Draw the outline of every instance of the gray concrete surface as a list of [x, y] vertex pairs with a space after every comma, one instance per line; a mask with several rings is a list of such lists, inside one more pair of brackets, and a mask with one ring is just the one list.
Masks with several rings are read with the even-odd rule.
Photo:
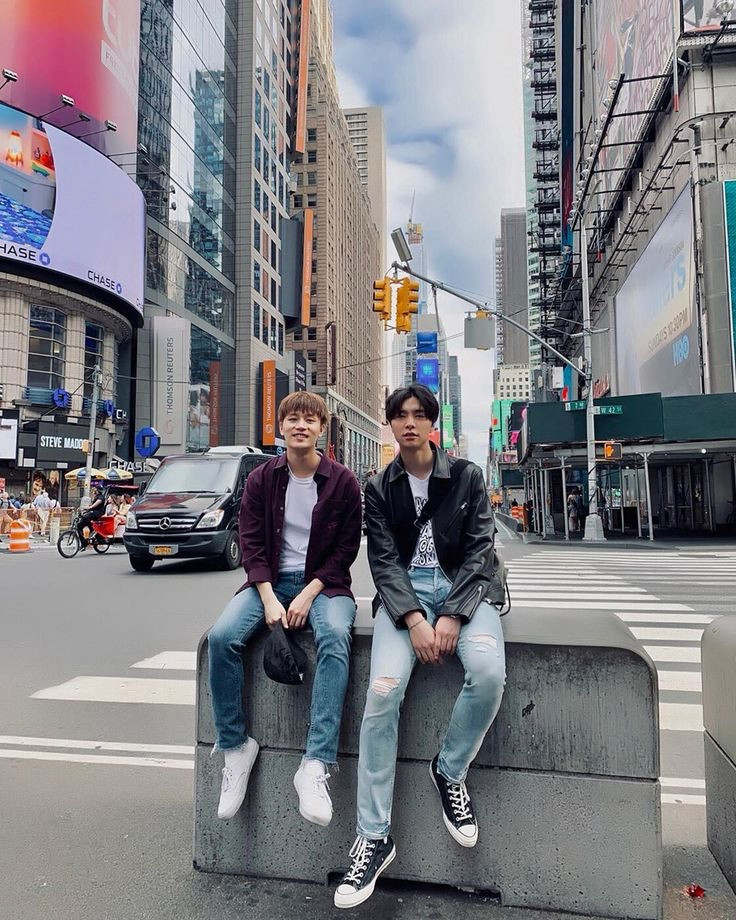
[[736, 618], [724, 617], [714, 620], [705, 630], [701, 642], [702, 656], [706, 799], [707, 838], [709, 847], [729, 883], [736, 892]]
[[[460, 850], [446, 834], [428, 773], [463, 678], [456, 658], [440, 668], [418, 668], [403, 705], [393, 823], [400, 855], [389, 871], [392, 878], [495, 890], [505, 905], [595, 913], [605, 916], [659, 919], [661, 904], [661, 837], [656, 678], [651, 663], [613, 615], [585, 623], [563, 611], [542, 616], [526, 611], [504, 619], [507, 648], [507, 687], [501, 711], [471, 771], [468, 784], [474, 790], [484, 843], [470, 853]], [[195, 867], [209, 871], [319, 881], [346, 868], [346, 855], [353, 839], [358, 735], [370, 660], [370, 636], [361, 631], [354, 638], [350, 684], [340, 744], [341, 769], [334, 787], [335, 817], [328, 833], [305, 826], [294, 806], [291, 778], [297, 769], [309, 719], [310, 678], [299, 689], [272, 683], [262, 672], [263, 635], [246, 652], [248, 725], [262, 748], [243, 809], [230, 823], [216, 819], [221, 754], [211, 758], [214, 735], [207, 677], [206, 640], [199, 651], [195, 815]], [[279, 841], [298, 837], [309, 843], [284, 864]], [[314, 646], [303, 638], [310, 657], [309, 676], [314, 672]], [[636, 875], [635, 885], [624, 888], [624, 881]]]

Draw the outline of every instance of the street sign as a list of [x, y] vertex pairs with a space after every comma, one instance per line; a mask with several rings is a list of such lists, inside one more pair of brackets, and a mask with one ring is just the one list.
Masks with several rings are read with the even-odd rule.
[[623, 415], [623, 407], [620, 405], [604, 405], [602, 406], [594, 406], [594, 415]]
[[572, 411], [580, 411], [585, 410], [587, 404], [585, 400], [578, 400], [565, 403], [565, 411], [569, 412]]

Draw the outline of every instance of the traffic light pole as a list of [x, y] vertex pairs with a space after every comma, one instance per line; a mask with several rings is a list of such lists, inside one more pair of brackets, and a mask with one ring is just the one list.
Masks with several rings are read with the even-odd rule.
[[592, 360], [592, 341], [590, 323], [590, 310], [586, 228], [581, 220], [581, 262], [583, 293], [583, 332], [585, 371], [527, 327], [492, 307], [434, 279], [422, 275], [407, 265], [395, 261], [391, 267], [401, 271], [476, 307], [478, 311], [489, 314], [511, 325], [525, 333], [528, 337], [538, 342], [547, 350], [572, 369], [583, 381], [587, 387], [586, 414], [586, 437], [589, 498], [589, 509], [583, 539], [587, 542], [605, 542], [601, 518], [598, 514], [596, 461], [595, 452], [594, 406]]

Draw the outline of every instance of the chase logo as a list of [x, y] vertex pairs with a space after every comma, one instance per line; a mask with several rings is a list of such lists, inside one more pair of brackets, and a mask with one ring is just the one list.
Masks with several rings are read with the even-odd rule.
[[123, 287], [121, 283], [109, 277], [90, 269], [87, 273], [87, 279], [98, 285], [115, 292], [120, 295], [123, 291]]
[[51, 260], [50, 256], [45, 252], [41, 252], [39, 256], [39, 261], [42, 265], [46, 267], [50, 264]]

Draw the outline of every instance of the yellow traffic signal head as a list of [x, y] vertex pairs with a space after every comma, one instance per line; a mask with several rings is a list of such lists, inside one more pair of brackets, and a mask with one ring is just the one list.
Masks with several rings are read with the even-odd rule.
[[392, 304], [391, 285], [389, 279], [385, 278], [373, 282], [373, 311], [379, 313], [383, 322], [388, 322], [391, 317], [391, 308]]
[[418, 313], [419, 293], [419, 283], [405, 278], [405, 282], [408, 282], [407, 286], [408, 296], [408, 303], [407, 312], [414, 313]]

